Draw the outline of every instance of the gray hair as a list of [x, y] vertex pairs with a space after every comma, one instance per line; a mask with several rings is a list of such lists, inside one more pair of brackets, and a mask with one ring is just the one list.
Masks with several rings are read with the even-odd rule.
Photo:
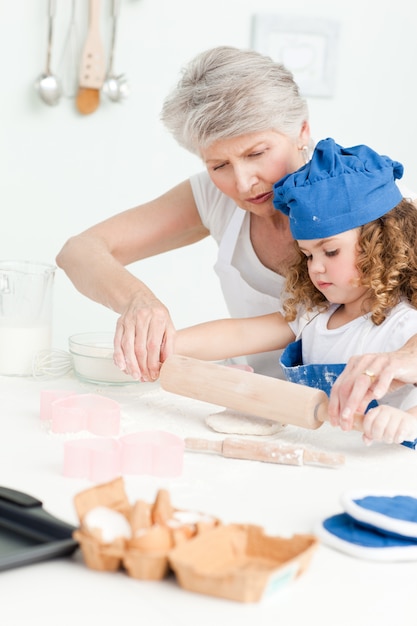
[[178, 143], [194, 154], [200, 155], [200, 149], [209, 146], [213, 141], [234, 137], [253, 132], [273, 129], [294, 139], [298, 137], [303, 123], [308, 120], [308, 109], [306, 101], [300, 94], [291, 72], [281, 64], [253, 50], [246, 50], [225, 46], [219, 46], [199, 54], [183, 69], [181, 79], [165, 100], [161, 114], [161, 119]]

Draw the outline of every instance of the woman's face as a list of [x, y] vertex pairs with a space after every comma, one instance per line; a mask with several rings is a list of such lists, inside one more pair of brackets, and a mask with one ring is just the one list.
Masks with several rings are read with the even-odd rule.
[[273, 184], [284, 176], [295, 171], [304, 164], [302, 146], [309, 144], [309, 131], [307, 123], [297, 142], [287, 136], [272, 130], [246, 134], [233, 138], [216, 141], [202, 151], [201, 154], [213, 183], [226, 195], [233, 199], [239, 207], [261, 216], [273, 215], [277, 213], [273, 206]]

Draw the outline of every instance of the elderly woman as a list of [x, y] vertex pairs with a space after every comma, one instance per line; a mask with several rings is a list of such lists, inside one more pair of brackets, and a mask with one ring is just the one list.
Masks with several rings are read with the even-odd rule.
[[[235, 317], [247, 317], [280, 310], [285, 271], [295, 254], [287, 217], [273, 208], [273, 183], [300, 168], [310, 157], [312, 147], [306, 102], [301, 96], [291, 73], [282, 65], [254, 51], [218, 46], [197, 56], [184, 70], [176, 87], [166, 100], [162, 112], [162, 120], [179, 144], [201, 157], [206, 170], [180, 183], [163, 195], [108, 219], [69, 239], [57, 256], [56, 261], [81, 293], [119, 313], [114, 340], [114, 360], [119, 367], [139, 380], [152, 380], [158, 378], [160, 365], [173, 349], [174, 326], [167, 308], [143, 282], [125, 268], [130, 263], [199, 241], [208, 236], [215, 238], [219, 248], [216, 270], [230, 314]], [[277, 352], [248, 357], [248, 361], [257, 372], [280, 377]]]

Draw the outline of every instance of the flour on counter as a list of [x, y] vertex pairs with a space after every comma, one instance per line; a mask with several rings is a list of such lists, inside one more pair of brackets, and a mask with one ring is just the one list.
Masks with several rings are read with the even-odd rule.
[[230, 434], [255, 435], [272, 435], [282, 431], [285, 426], [279, 422], [242, 413], [227, 409], [226, 410], [211, 414], [206, 419], [206, 423], [209, 427], [218, 432]]

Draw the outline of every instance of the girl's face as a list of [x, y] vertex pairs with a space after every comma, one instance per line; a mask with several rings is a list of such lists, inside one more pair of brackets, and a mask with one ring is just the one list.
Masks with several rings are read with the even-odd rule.
[[359, 284], [360, 275], [356, 265], [359, 227], [325, 239], [305, 240], [299, 240], [298, 245], [307, 258], [308, 273], [313, 284], [325, 297], [330, 303], [341, 304], [361, 304], [365, 298], [368, 290]]
[[304, 164], [302, 149], [309, 141], [309, 128], [307, 122], [302, 129], [298, 142], [273, 130], [247, 134], [238, 137], [216, 141], [202, 151], [201, 154], [213, 183], [226, 195], [233, 199], [239, 207], [261, 216], [268, 216], [278, 214], [273, 205], [273, 184], [287, 174], [295, 171]]

